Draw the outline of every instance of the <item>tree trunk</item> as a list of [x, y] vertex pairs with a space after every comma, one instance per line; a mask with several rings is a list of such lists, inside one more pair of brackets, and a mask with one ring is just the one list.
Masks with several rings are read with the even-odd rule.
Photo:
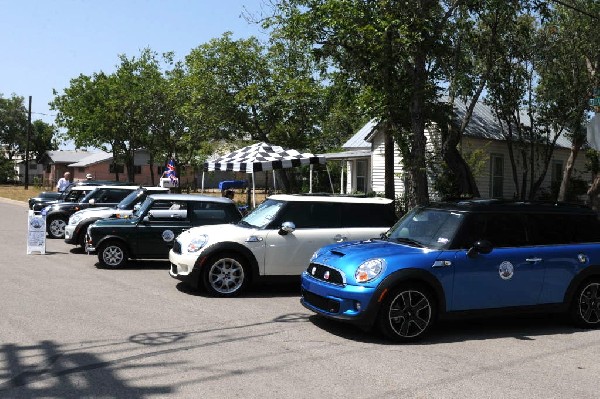
[[394, 167], [394, 154], [395, 152], [394, 141], [392, 133], [388, 127], [386, 127], [384, 133], [384, 152], [385, 150], [384, 158], [385, 180], [384, 186], [385, 188], [385, 197], [392, 200], [395, 200]]
[[585, 139], [586, 138], [578, 134], [573, 140], [570, 153], [564, 170], [560, 187], [557, 200], [560, 201], [566, 201], [567, 192], [569, 187], [570, 180], [574, 169], [574, 165], [577, 158], [578, 154]]
[[452, 172], [453, 176], [455, 177], [458, 189], [461, 196], [470, 197], [479, 197], [480, 195], [475, 179], [469, 166], [460, 153], [457, 148], [460, 141], [460, 130], [450, 124], [446, 132], [442, 132], [442, 156], [447, 166]]

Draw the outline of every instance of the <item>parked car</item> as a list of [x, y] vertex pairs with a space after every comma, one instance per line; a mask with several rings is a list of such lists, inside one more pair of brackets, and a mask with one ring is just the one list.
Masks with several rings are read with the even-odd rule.
[[310, 256], [317, 248], [330, 243], [377, 237], [388, 229], [396, 220], [393, 203], [390, 199], [373, 198], [288, 195], [273, 195], [235, 225], [221, 226], [205, 226], [191, 229], [183, 233], [177, 238], [169, 256], [171, 263], [170, 275], [196, 288], [203, 287], [212, 295], [225, 297], [239, 294], [253, 279], [277, 276], [299, 276], [305, 268]]
[[302, 305], [320, 315], [369, 327], [377, 325], [387, 337], [402, 342], [422, 338], [440, 318], [488, 313], [527, 311], [547, 311], [568, 312], [578, 326], [593, 328], [600, 326], [600, 223], [596, 212], [582, 206], [553, 203], [534, 203], [481, 200], [441, 204], [416, 208], [405, 216], [383, 238], [323, 247], [316, 252], [302, 275]]
[[[72, 184], [63, 192], [53, 191], [47, 191], [39, 193], [36, 197], [32, 197], [28, 199], [29, 208], [33, 210], [38, 211], [49, 205], [59, 202], [76, 202], [81, 198], [75, 198], [70, 196], [72, 188], [82, 186], [118, 185], [132, 185], [132, 183], [117, 182], [109, 181], [87, 180], [79, 181]], [[92, 191], [94, 187], [89, 187], [86, 192]], [[77, 194], [81, 194], [80, 190]]]
[[[80, 210], [92, 207], [110, 207], [115, 206], [128, 195], [133, 191], [137, 190], [140, 186], [121, 186], [112, 185], [108, 186], [94, 186], [94, 189], [87, 194], [81, 199], [76, 202], [65, 201], [50, 205], [45, 208], [47, 232], [51, 238], [64, 238], [66, 226], [69, 218], [72, 214]], [[76, 187], [72, 190], [80, 190], [81, 188]]]
[[65, 227], [65, 242], [70, 244], [79, 245], [85, 248], [85, 236], [89, 225], [98, 220], [115, 216], [122, 218], [129, 217], [133, 212], [135, 208], [141, 205], [149, 194], [168, 193], [170, 189], [159, 187], [141, 187], [132, 192], [114, 207], [96, 207], [84, 209], [76, 212], [69, 217], [68, 223]]
[[175, 237], [183, 231], [194, 226], [217, 224], [236, 223], [241, 219], [241, 215], [234, 202], [226, 198], [189, 194], [154, 194], [147, 197], [140, 208], [133, 213], [130, 218], [110, 218], [97, 221], [88, 227], [86, 242], [86, 252], [93, 252], [97, 250], [100, 264], [105, 267], [116, 268], [123, 266], [130, 259], [167, 259]]

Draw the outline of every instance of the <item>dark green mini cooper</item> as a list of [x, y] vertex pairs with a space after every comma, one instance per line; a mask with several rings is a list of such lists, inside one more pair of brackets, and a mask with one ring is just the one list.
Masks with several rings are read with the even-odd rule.
[[241, 219], [241, 215], [235, 203], [231, 200], [226, 198], [187, 194], [157, 194], [148, 196], [139, 209], [128, 218], [112, 218], [100, 220], [90, 225], [87, 231], [85, 250], [89, 253], [97, 250], [100, 264], [105, 267], [116, 268], [123, 266], [130, 259], [167, 259], [169, 251], [176, 237], [183, 231], [195, 226], [221, 224], [236, 223]]

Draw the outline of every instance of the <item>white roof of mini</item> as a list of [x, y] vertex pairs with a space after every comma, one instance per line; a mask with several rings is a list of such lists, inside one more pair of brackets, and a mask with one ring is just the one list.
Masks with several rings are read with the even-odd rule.
[[199, 194], [153, 194], [149, 196], [155, 199], [167, 200], [182, 201], [205, 201], [223, 203], [234, 203], [231, 199], [224, 197], [211, 196]]
[[324, 195], [298, 195], [278, 194], [267, 197], [269, 199], [292, 202], [326, 202], [349, 203], [368, 203], [375, 204], [379, 203], [384, 204], [388, 204], [393, 201], [390, 199], [379, 197], [363, 197]]

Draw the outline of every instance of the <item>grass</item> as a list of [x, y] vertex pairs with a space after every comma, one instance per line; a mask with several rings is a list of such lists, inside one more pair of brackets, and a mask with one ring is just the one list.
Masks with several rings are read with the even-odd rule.
[[[12, 185], [0, 185], [0, 197], [20, 201], [26, 202], [29, 198], [37, 196], [41, 191], [50, 191], [49, 189], [30, 185], [28, 190], [25, 190], [24, 186]], [[234, 201], [241, 205], [246, 203], [246, 193], [235, 191]], [[259, 204], [267, 197], [263, 192], [256, 192], [256, 203]], [[204, 195], [221, 196], [220, 190], [205, 190]], [[198, 192], [194, 194], [199, 194]]]

